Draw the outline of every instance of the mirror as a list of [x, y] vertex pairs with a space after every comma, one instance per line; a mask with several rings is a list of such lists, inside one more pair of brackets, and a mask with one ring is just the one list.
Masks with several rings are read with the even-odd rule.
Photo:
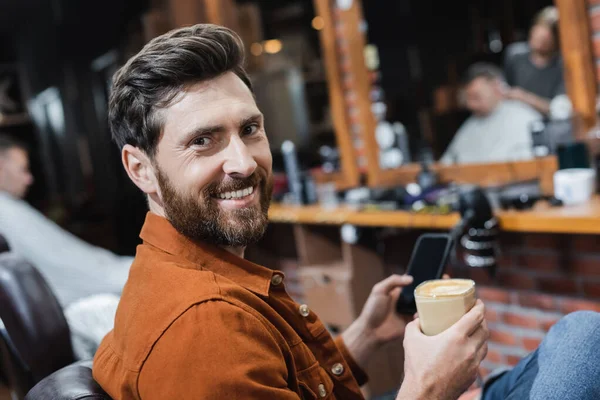
[[410, 161], [441, 162], [448, 164], [498, 163], [529, 160], [553, 153], [557, 142], [572, 141], [571, 104], [565, 93], [556, 8], [551, 10], [552, 0], [532, 0], [488, 1], [460, 0], [449, 2], [430, 0], [407, 0], [382, 7], [376, 2], [362, 2], [367, 27], [367, 41], [377, 54], [381, 76], [373, 87], [380, 92], [382, 113], [377, 118], [376, 134], [380, 169], [396, 168]]

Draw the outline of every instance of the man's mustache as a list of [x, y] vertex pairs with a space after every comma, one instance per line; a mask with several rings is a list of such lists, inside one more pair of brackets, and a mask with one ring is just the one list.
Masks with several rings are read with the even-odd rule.
[[256, 172], [249, 177], [245, 178], [235, 178], [228, 181], [215, 184], [208, 187], [208, 193], [212, 196], [214, 196], [224, 192], [228, 192], [233, 191], [242, 190], [249, 187], [255, 187], [260, 184], [264, 183], [264, 179]]

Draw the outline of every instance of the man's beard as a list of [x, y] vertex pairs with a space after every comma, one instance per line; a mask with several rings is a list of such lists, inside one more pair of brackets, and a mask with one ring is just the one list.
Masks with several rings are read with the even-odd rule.
[[[225, 247], [243, 247], [258, 242], [264, 234], [268, 223], [268, 211], [273, 187], [272, 176], [268, 176], [264, 170], [254, 172], [250, 177], [240, 179], [232, 178], [226, 182], [213, 183], [203, 188], [197, 198], [190, 195], [186, 196], [179, 194], [165, 175], [157, 167], [157, 176], [162, 195], [162, 201], [166, 217], [177, 231], [193, 241], [199, 241]], [[252, 186], [259, 197], [259, 205], [253, 205], [245, 208], [225, 210], [220, 207], [216, 198], [221, 193], [248, 188]]]

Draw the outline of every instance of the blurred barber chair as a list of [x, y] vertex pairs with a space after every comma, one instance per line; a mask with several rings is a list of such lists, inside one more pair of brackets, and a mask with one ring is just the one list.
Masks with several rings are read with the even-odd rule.
[[42, 275], [32, 265], [13, 253], [8, 252], [0, 254], [0, 332], [0, 354], [2, 354], [2, 368], [6, 376], [14, 398], [23, 399], [28, 391], [38, 382], [59, 369], [75, 361], [71, 343], [69, 328], [61, 307]]
[[487, 196], [481, 188], [477, 186], [463, 186], [459, 191], [457, 207], [462, 219], [451, 229], [450, 234], [457, 244], [459, 242], [464, 251], [464, 261], [467, 266], [474, 268], [482, 268], [487, 270], [491, 277], [495, 276], [497, 264], [497, 254], [499, 250], [498, 240], [499, 232], [499, 225], [497, 220], [494, 215], [492, 206]]
[[92, 374], [92, 361], [82, 361], [63, 368], [55, 372], [38, 383], [26, 396], [24, 400], [45, 400], [49, 399], [56, 400], [81, 400], [85, 399], [106, 400], [112, 400], [93, 379]]

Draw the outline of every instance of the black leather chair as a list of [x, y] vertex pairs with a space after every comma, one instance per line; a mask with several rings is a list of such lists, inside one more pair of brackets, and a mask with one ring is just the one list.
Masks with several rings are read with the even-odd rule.
[[81, 400], [85, 399], [106, 400], [112, 400], [93, 379], [91, 367], [92, 365], [91, 361], [86, 361], [73, 364], [57, 371], [44, 379], [35, 386], [26, 396], [24, 400]]
[[4, 326], [0, 331], [0, 343], [2, 358], [2, 368], [8, 379], [8, 384], [19, 399], [23, 399], [26, 393], [38, 382], [59, 369], [75, 361], [71, 343], [69, 328], [61, 307], [42, 275], [32, 265], [16, 255], [9, 252], [0, 254], [0, 318]]
[[6, 239], [1, 235], [0, 236], [0, 253], [8, 252], [10, 249], [10, 248]]

